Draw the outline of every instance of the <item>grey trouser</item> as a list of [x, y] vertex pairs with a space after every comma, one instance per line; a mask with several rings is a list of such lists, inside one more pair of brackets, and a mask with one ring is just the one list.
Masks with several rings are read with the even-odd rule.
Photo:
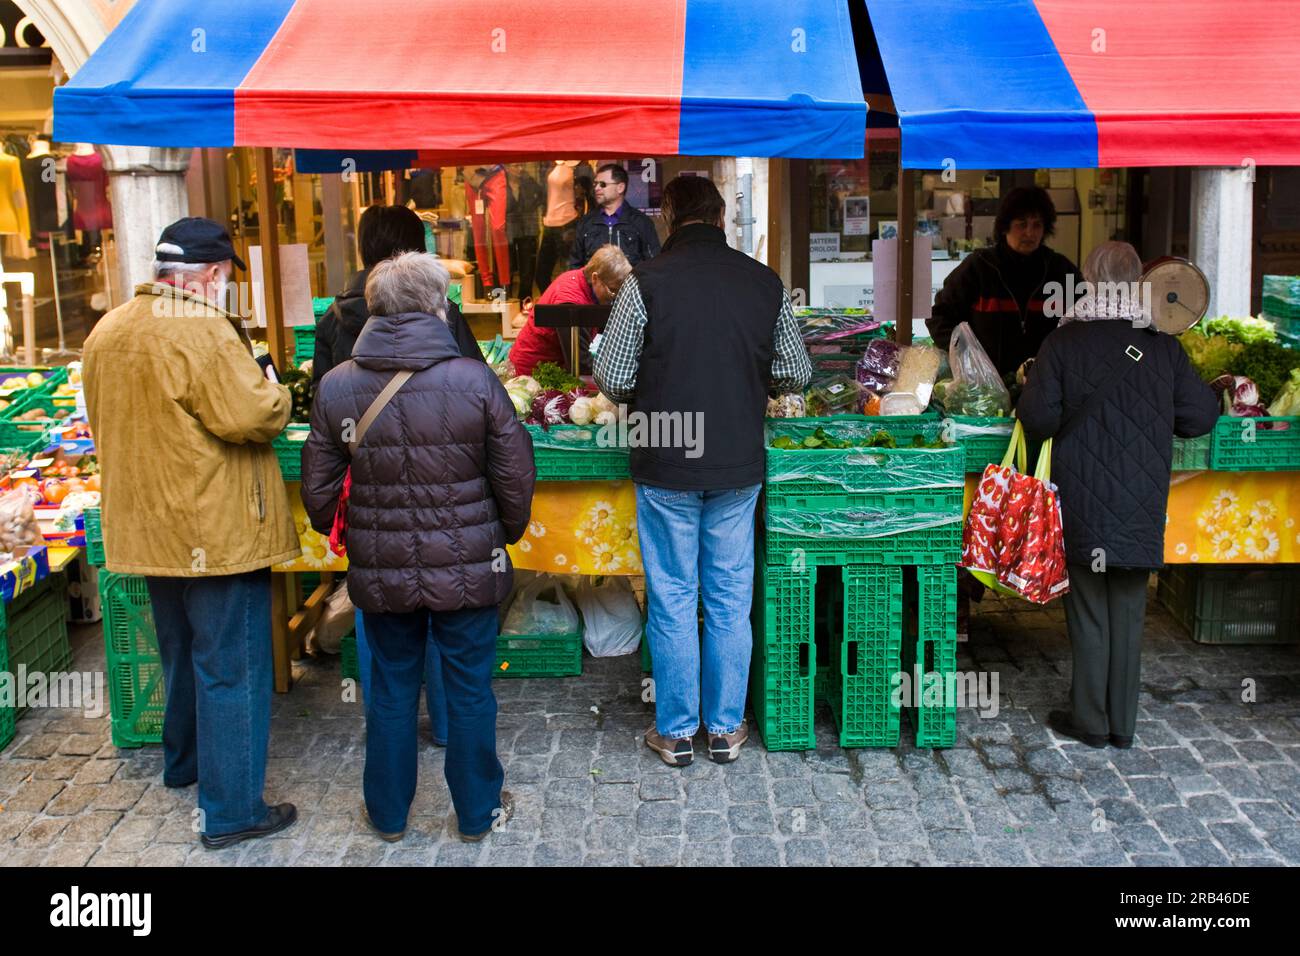
[[1064, 598], [1067, 628], [1073, 651], [1073, 677], [1071, 689], [1071, 707], [1075, 728], [1089, 734], [1133, 737], [1139, 693], [1141, 644], [1147, 596], [1148, 570], [1113, 568], [1104, 573], [1094, 573], [1088, 564], [1068, 563], [1070, 590]]

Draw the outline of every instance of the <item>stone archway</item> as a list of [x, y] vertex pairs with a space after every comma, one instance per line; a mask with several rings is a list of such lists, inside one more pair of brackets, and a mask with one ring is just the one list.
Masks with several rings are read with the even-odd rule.
[[[154, 242], [164, 226], [189, 214], [185, 177], [192, 151], [188, 148], [137, 147], [95, 144], [109, 175], [118, 265], [116, 303], [128, 300], [135, 285], [150, 279]], [[135, 0], [14, 0], [16, 5], [40, 30], [68, 76], [74, 75], [133, 6]]]

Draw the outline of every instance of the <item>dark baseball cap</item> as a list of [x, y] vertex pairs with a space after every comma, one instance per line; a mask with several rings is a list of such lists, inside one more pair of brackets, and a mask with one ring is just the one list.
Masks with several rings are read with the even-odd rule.
[[242, 259], [237, 255], [227, 230], [214, 220], [201, 217], [187, 217], [171, 224], [164, 229], [155, 248], [155, 258], [160, 261], [200, 263], [208, 263], [232, 260], [237, 267], [246, 271], [247, 267]]

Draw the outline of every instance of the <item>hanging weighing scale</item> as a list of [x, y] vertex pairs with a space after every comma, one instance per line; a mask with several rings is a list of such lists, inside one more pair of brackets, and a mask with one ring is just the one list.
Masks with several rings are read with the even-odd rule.
[[1204, 316], [1209, 307], [1210, 287], [1204, 273], [1188, 259], [1166, 256], [1155, 260], [1147, 266], [1139, 281], [1150, 285], [1150, 317], [1153, 326], [1163, 333], [1178, 335], [1194, 327]]

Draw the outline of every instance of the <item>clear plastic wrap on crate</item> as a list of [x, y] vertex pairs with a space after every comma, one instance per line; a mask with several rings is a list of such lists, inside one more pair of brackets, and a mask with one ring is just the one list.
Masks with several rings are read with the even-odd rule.
[[824, 484], [830, 489], [837, 488], [847, 493], [906, 492], [948, 488], [960, 488], [964, 486], [960, 462], [955, 466], [953, 449], [905, 449], [901, 455], [898, 450], [864, 448], [847, 450], [834, 456], [833, 460], [815, 452], [793, 452], [781, 456], [779, 464], [774, 466], [770, 458], [767, 479], [770, 493], [780, 493], [779, 484], [791, 482], [808, 482]]
[[911, 532], [951, 526], [960, 526], [962, 522], [960, 508], [940, 508], [933, 510], [903, 510], [891, 503], [883, 503], [878, 507], [866, 506], [834, 509], [782, 510], [769, 510], [765, 515], [765, 523], [768, 531], [798, 537], [836, 539], [872, 539], [890, 537]]
[[573, 425], [553, 425], [545, 429], [538, 425], [524, 425], [532, 438], [534, 449], [545, 448], [549, 449], [582, 451], [601, 449], [596, 440], [602, 426], [590, 425], [581, 426]]

